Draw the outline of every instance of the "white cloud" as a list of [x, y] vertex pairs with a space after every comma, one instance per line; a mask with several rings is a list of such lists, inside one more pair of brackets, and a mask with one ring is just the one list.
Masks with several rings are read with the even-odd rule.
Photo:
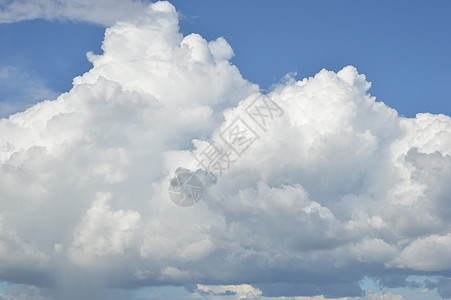
[[451, 254], [449, 250], [451, 246], [451, 234], [449, 233], [443, 236], [437, 235], [431, 235], [424, 238], [419, 238], [415, 240], [410, 244], [404, 248], [400, 255], [397, 259], [398, 263], [397, 264], [402, 267], [406, 267], [418, 270], [431, 271], [447, 270], [451, 268]]
[[[178, 30], [178, 15], [167, 1], [151, 5], [132, 21], [118, 23], [106, 30], [102, 55], [87, 54], [94, 67], [90, 71], [74, 79], [74, 87], [54, 100], [42, 102], [0, 121], [0, 201], [5, 235], [0, 235], [0, 261], [8, 262], [8, 271], [0, 271], [2, 280], [50, 287], [58, 299], [96, 298], [92, 292], [110, 287], [133, 288], [137, 286], [200, 283], [214, 293], [223, 287], [246, 282], [258, 297], [299, 296], [364, 297], [358, 282], [365, 276], [381, 278], [401, 271], [407, 274], [449, 272], [451, 257], [439, 254], [447, 249], [450, 229], [451, 118], [443, 115], [419, 114], [415, 119], [404, 118], [369, 94], [370, 83], [350, 65], [337, 73], [323, 70], [313, 77], [297, 81], [291, 78], [263, 98], [281, 109], [261, 127], [245, 112], [260, 99], [257, 86], [243, 79], [238, 69], [229, 62], [234, 52], [223, 38], [208, 42], [195, 33], [184, 37]], [[177, 167], [196, 169], [196, 158], [209, 142], [225, 147], [221, 135], [240, 116], [253, 130], [257, 138], [215, 182], [198, 170], [196, 174], [203, 180], [205, 197], [192, 208], [177, 207], [169, 198], [167, 187]], [[9, 260], [13, 249], [21, 249], [18, 260]], [[396, 295], [384, 294], [381, 299], [398, 299]]]
[[365, 299], [370, 300], [403, 300], [403, 298], [401, 295], [397, 295], [390, 292], [378, 293], [370, 292], [365, 298]]
[[201, 285], [197, 285], [197, 290], [203, 294], [222, 295], [232, 294], [234, 299], [254, 299], [262, 296], [262, 291], [247, 284], [235, 285], [221, 285], [213, 286]]
[[364, 297], [347, 297], [333, 298], [321, 296], [303, 297], [304, 296], [286, 297], [264, 297], [261, 290], [248, 284], [234, 285], [219, 285], [211, 286], [198, 284], [195, 292], [190, 294], [192, 298], [199, 299], [228, 300], [251, 299], [283, 300], [402, 300], [403, 297], [390, 292], [373, 292], [370, 289]]
[[10, 232], [12, 230], [0, 223], [0, 262], [2, 266], [2, 271], [7, 274], [6, 270], [26, 269], [30, 267], [36, 271], [45, 271], [50, 260], [50, 256], [40, 251], [32, 242], [23, 240], [20, 236]]
[[74, 263], [78, 265], [92, 265], [98, 262], [99, 257], [110, 255], [123, 255], [125, 250], [133, 245], [140, 218], [140, 213], [133, 211], [126, 211], [120, 210], [116, 211], [112, 211], [108, 204], [111, 194], [98, 194], [96, 199], [86, 213], [81, 222], [75, 230], [73, 248], [69, 249], [69, 254]]

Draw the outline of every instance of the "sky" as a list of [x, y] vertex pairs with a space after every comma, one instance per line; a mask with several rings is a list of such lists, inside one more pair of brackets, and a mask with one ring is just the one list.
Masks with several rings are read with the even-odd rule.
[[[450, 64], [451, 40], [447, 38], [451, 25], [449, 15], [451, 8], [449, 1], [436, 1], [432, 4], [426, 1], [380, 1], [376, 2], [348, 1], [279, 1], [277, 5], [269, 1], [220, 1], [191, 0], [172, 2], [182, 15], [180, 22], [182, 34], [199, 33], [209, 41], [223, 35], [233, 47], [236, 54], [232, 61], [240, 70], [244, 78], [260, 85], [261, 89], [269, 89], [288, 73], [296, 72], [298, 79], [315, 75], [322, 68], [337, 71], [348, 65], [354, 65], [373, 83], [370, 93], [397, 110], [402, 115], [412, 117], [421, 112], [451, 114], [451, 104], [447, 88], [451, 79]], [[2, 74], [14, 72], [10, 77], [24, 76], [30, 87], [19, 89], [4, 76], [0, 86], [0, 100], [3, 104], [1, 115], [6, 116], [10, 113], [25, 109], [29, 104], [46, 98], [53, 99], [56, 95], [69, 90], [72, 85], [72, 79], [90, 69], [90, 64], [84, 54], [89, 51], [100, 53], [105, 25], [91, 23], [54, 16], [55, 20], [51, 22], [38, 19], [23, 22], [1, 23], [0, 28], [1, 43], [0, 50]], [[2, 10], [6, 20], [7, 8]]]
[[0, 2], [0, 266], [0, 299], [413, 299], [451, 299], [451, 189], [451, 104], [447, 88], [451, 79], [450, 2], [405, 1], [372, 3], [357, 1], [185, 1], [159, 2], [107, 0], [91, 1], [16, 0]]

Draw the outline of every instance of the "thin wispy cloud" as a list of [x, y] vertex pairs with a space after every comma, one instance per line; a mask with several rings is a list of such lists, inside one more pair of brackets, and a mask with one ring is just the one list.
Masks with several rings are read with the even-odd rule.
[[66, 0], [61, 1], [57, 0], [16, 0], [12, 1], [5, 1], [0, 4], [0, 23], [9, 23], [35, 19], [85, 21], [106, 26], [112, 25], [118, 21], [131, 19], [145, 10], [150, 1], [129, 0], [123, 1], [119, 0], [115, 1], [107, 0], [96, 1], [82, 0], [78, 0], [74, 1]]
[[6, 99], [0, 99], [2, 103], [0, 110], [0, 117], [7, 117], [11, 114], [18, 111], [22, 111], [31, 106], [35, 103], [44, 99], [53, 99], [59, 94], [48, 87], [46, 82], [22, 68], [17, 66], [5, 65], [0, 65], [0, 89], [6, 92]]

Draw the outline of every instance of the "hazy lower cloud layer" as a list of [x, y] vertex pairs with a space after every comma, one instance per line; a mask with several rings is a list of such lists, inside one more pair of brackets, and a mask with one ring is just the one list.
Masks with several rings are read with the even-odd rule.
[[[187, 298], [236, 299], [289, 296], [358, 297], [365, 299], [402, 299], [391, 293], [365, 295], [358, 281], [367, 277], [388, 288], [413, 286], [434, 289], [443, 297], [451, 297], [451, 208], [451, 118], [445, 115], [419, 114], [414, 118], [404, 118], [369, 94], [370, 83], [351, 65], [336, 73], [322, 69], [315, 77], [297, 81], [290, 77], [266, 95], [259, 94], [258, 86], [243, 79], [238, 69], [229, 62], [234, 52], [223, 38], [208, 42], [196, 33], [184, 37], [178, 30], [178, 14], [167, 1], [149, 5], [134, 21], [118, 23], [106, 30], [102, 55], [87, 54], [94, 68], [74, 80], [74, 88], [52, 101], [44, 101], [0, 121], [0, 279], [15, 284], [25, 284], [36, 299], [102, 299], [106, 289], [130, 290], [143, 286], [177, 285], [186, 287]], [[249, 129], [251, 144], [238, 142], [238, 153], [215, 181], [199, 169], [198, 160], [212, 144], [221, 147], [230, 137], [230, 127], [238, 122]], [[187, 209], [176, 205], [169, 198], [168, 187], [178, 167], [195, 171], [204, 186], [203, 199]], [[420, 283], [409, 280], [413, 274], [431, 278]], [[248, 114], [256, 106], [261, 114]]]

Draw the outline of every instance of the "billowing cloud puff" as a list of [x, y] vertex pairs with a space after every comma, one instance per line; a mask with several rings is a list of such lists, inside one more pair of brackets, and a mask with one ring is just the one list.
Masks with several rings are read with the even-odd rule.
[[[451, 270], [450, 239], [451, 118], [444, 115], [419, 114], [414, 118], [404, 118], [369, 94], [370, 83], [350, 65], [337, 73], [323, 70], [313, 77], [297, 81], [292, 77], [267, 94], [260, 93], [257, 86], [243, 79], [238, 69], [229, 62], [234, 52], [223, 37], [209, 42], [196, 34], [184, 36], [178, 32], [177, 12], [167, 1], [150, 5], [135, 21], [120, 22], [106, 30], [102, 55], [87, 54], [94, 67], [90, 71], [74, 79], [74, 87], [54, 100], [41, 102], [25, 111], [0, 120], [0, 256], [2, 280], [47, 288], [56, 299], [95, 299], [103, 289], [164, 285], [198, 285], [195, 293], [251, 293], [257, 297], [296, 296], [355, 297], [364, 295], [359, 283], [366, 275], [382, 282], [391, 275], [404, 278], [399, 285], [405, 285], [408, 275], [422, 274], [446, 276]], [[175, 174], [181, 170], [192, 170], [202, 182], [202, 200], [192, 207], [179, 207], [171, 201], [168, 188]], [[400, 299], [394, 294], [375, 294], [367, 299]], [[216, 160], [207, 161], [215, 153]]]

